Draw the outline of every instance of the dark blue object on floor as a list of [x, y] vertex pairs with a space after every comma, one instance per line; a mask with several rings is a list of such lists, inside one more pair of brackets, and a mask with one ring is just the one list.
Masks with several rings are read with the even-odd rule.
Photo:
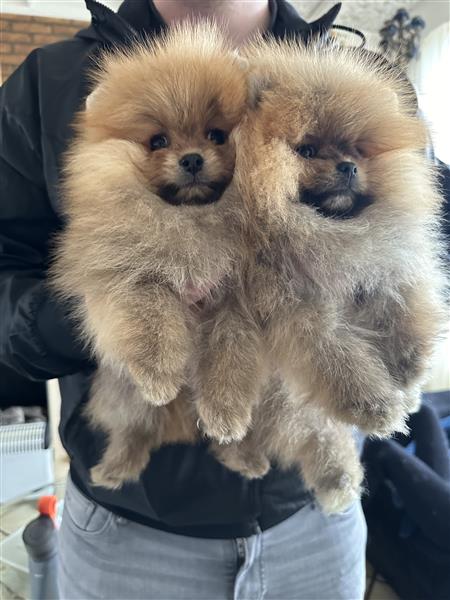
[[367, 552], [369, 561], [404, 600], [448, 600], [450, 596], [450, 465], [448, 439], [443, 427], [446, 421], [445, 409], [440, 410], [441, 420], [425, 396], [425, 402], [418, 413], [411, 415], [409, 420], [410, 434], [387, 440], [367, 440], [362, 457], [366, 467], [368, 494], [362, 502], [369, 530]]

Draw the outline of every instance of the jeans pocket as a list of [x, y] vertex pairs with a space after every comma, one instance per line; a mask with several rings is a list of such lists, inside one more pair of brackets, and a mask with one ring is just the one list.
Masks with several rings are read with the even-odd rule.
[[93, 501], [84, 495], [75, 485], [68, 476], [64, 505], [64, 510], [72, 526], [78, 531], [90, 535], [97, 535], [105, 532], [109, 527], [113, 521], [114, 514]]

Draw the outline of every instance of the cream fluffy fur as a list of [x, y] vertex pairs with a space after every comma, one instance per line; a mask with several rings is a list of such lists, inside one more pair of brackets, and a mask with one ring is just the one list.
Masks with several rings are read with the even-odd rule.
[[[285, 466], [297, 465], [328, 511], [343, 508], [359, 493], [362, 473], [349, 430], [337, 422], [356, 425], [368, 433], [382, 436], [404, 430], [407, 413], [415, 409], [433, 347], [444, 323], [444, 278], [440, 263], [438, 224], [441, 201], [432, 168], [423, 154], [425, 135], [423, 124], [413, 114], [406, 86], [395, 72], [354, 51], [330, 49], [310, 50], [294, 44], [255, 44], [247, 53], [253, 69], [254, 106], [239, 129], [235, 178], [248, 212], [248, 239], [252, 240], [253, 257], [246, 274], [247, 301], [261, 327], [270, 363], [287, 382], [287, 390], [266, 395], [261, 405], [254, 407], [252, 429], [242, 443], [216, 449], [217, 455], [230, 467], [249, 476], [260, 476], [269, 468], [264, 456]], [[326, 198], [327, 206], [343, 198], [347, 207], [359, 199], [344, 189], [335, 166], [349, 160], [358, 168], [357, 192], [371, 201], [358, 215], [350, 218], [324, 216], [321, 205], [311, 206], [305, 198]], [[297, 152], [305, 144], [314, 144], [318, 155], [307, 159]]]
[[[78, 120], [76, 138], [67, 157], [64, 194], [68, 223], [58, 242], [52, 282], [58, 293], [74, 303], [82, 334], [98, 360], [99, 368], [87, 410], [91, 423], [108, 433], [108, 445], [102, 461], [91, 472], [93, 483], [115, 488], [127, 480], [137, 479], [148, 460], [150, 449], [171, 438], [166, 425], [188, 393], [184, 391], [196, 353], [199, 316], [187, 306], [193, 289], [212, 289], [210, 296], [220, 296], [240, 256], [237, 214], [242, 203], [231, 185], [235, 155], [232, 133], [243, 114], [247, 97], [246, 75], [237, 57], [214, 26], [179, 26], [157, 41], [104, 57], [94, 76], [95, 91]], [[205, 162], [194, 183], [180, 164], [185, 154], [199, 153]], [[191, 426], [180, 425], [180, 439], [191, 438], [196, 419], [190, 417]], [[150, 141], [163, 134], [170, 146], [151, 150]], [[208, 132], [219, 130], [225, 134], [223, 143], [215, 143]], [[167, 187], [171, 190], [173, 204], [162, 198]], [[174, 407], [162, 407], [179, 395]], [[217, 202], [217, 189], [223, 193]]]
[[[197, 418], [212, 441], [212, 450], [222, 463], [248, 477], [262, 477], [274, 460], [284, 467], [297, 466], [327, 512], [342, 509], [358, 496], [363, 475], [351, 434], [351, 424], [378, 436], [404, 429], [406, 414], [415, 407], [435, 338], [441, 329], [443, 276], [439, 263], [438, 214], [440, 203], [432, 170], [421, 153], [425, 138], [423, 126], [411, 113], [407, 91], [396, 74], [351, 51], [309, 50], [294, 44], [257, 42], [245, 50], [250, 76], [214, 27], [188, 25], [174, 30], [160, 42], [104, 58], [88, 110], [80, 115], [76, 140], [68, 157], [65, 184], [68, 225], [58, 244], [53, 280], [59, 294], [78, 302], [77, 313], [83, 334], [100, 363], [87, 409], [91, 423], [108, 434], [108, 445], [101, 463], [92, 470], [93, 483], [114, 488], [139, 477], [152, 449], [175, 441], [194, 442], [198, 437]], [[193, 197], [202, 200], [209, 191], [204, 187], [193, 192], [176, 191], [177, 207], [161, 199], [163, 186], [183, 183], [177, 164], [185, 152], [202, 152], [208, 179], [221, 182], [224, 192], [219, 202], [192, 206]], [[328, 217], [306, 202], [307, 193], [333, 211], [352, 206], [360, 198], [336, 188], [336, 163], [351, 160], [358, 166], [358, 193], [371, 201], [353, 218]], [[231, 182], [235, 157], [233, 139], [217, 147], [205, 141], [205, 131], [216, 127], [230, 134], [242, 119], [249, 87], [252, 104], [238, 131], [235, 182]], [[190, 288], [215, 288], [200, 312], [191, 311], [184, 300]], [[171, 139], [168, 151], [148, 152], [148, 140], [163, 130]], [[317, 159], [305, 159], [296, 151], [303, 143], [321, 146]]]

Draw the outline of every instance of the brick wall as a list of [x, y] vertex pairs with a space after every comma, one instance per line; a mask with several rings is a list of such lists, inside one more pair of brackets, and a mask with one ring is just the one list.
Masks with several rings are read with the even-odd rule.
[[0, 81], [6, 79], [34, 48], [72, 37], [78, 31], [87, 25], [85, 21], [80, 21], [21, 15], [4, 13], [0, 15]]

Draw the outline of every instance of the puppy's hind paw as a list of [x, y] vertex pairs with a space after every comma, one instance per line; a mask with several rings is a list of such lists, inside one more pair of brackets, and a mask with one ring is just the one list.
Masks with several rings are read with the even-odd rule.
[[246, 435], [251, 423], [251, 411], [239, 413], [235, 410], [224, 407], [216, 408], [206, 403], [202, 403], [198, 406], [198, 410], [200, 417], [198, 422], [200, 428], [206, 436], [215, 440], [220, 444], [227, 444], [241, 441]]
[[90, 475], [91, 485], [98, 487], [102, 487], [113, 490], [116, 490], [121, 488], [125, 482], [125, 478], [119, 475], [119, 476], [113, 472], [109, 470], [105, 469], [104, 465], [101, 463], [94, 467], [90, 469]]
[[267, 474], [270, 469], [270, 463], [268, 459], [264, 456], [250, 456], [241, 464], [239, 469], [234, 469], [239, 471], [241, 475], [249, 479], [259, 479], [263, 477]]
[[213, 453], [220, 462], [229, 469], [239, 473], [248, 479], [259, 479], [266, 475], [270, 468], [270, 462], [266, 456], [261, 453], [249, 452], [239, 444], [221, 445], [215, 442], [212, 446]]
[[343, 511], [360, 498], [362, 491], [362, 484], [364, 477], [364, 473], [363, 468], [359, 460], [355, 456], [355, 460], [343, 460], [340, 465], [337, 465], [317, 480], [313, 486], [315, 495], [323, 510], [327, 514], [339, 513]]
[[102, 462], [90, 469], [90, 477], [92, 485], [102, 487], [113, 490], [119, 490], [125, 483], [138, 481], [140, 474], [136, 469], [135, 472], [118, 465], [116, 466], [111, 466]]
[[332, 514], [342, 512], [354, 503], [361, 496], [361, 487], [360, 482], [354, 481], [349, 473], [343, 473], [333, 487], [320, 487], [320, 484], [315, 490], [315, 495], [325, 514]]

